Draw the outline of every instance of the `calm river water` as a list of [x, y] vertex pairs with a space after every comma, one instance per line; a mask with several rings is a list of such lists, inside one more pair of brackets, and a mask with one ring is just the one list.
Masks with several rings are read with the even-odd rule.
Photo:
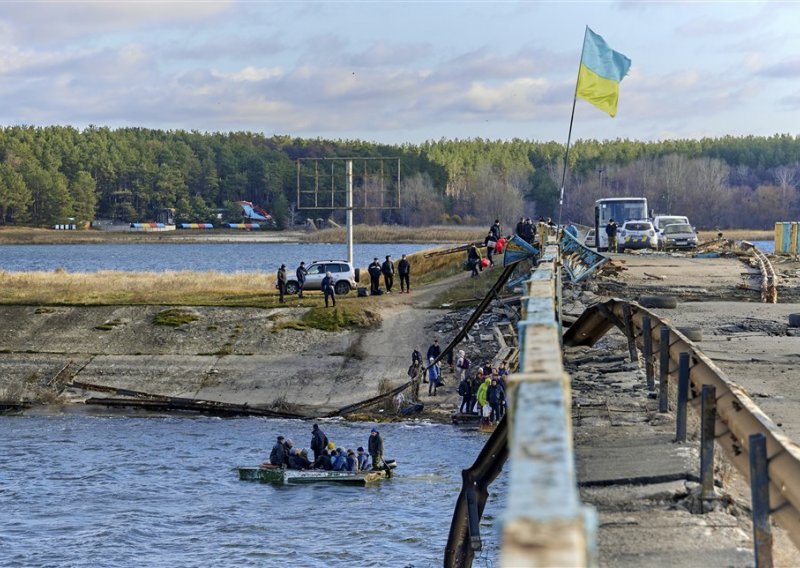
[[[258, 419], [148, 418], [60, 416], [0, 418], [0, 510], [0, 548], [3, 566], [127, 567], [132, 566], [382, 566], [415, 567], [441, 566], [453, 508], [460, 486], [460, 470], [472, 464], [487, 436], [446, 425], [411, 423], [379, 425], [388, 456], [399, 461], [395, 478], [370, 487], [305, 486], [287, 487], [239, 481], [234, 466], [258, 464], [266, 458], [277, 434], [288, 435], [297, 445], [309, 447], [312, 422]], [[507, 477], [505, 473], [494, 482], [482, 527], [485, 549], [474, 565], [491, 567], [497, 560], [498, 537], [493, 520], [504, 505]], [[331, 440], [344, 447], [365, 446], [372, 423], [321, 422], [321, 426]]]
[[[235, 272], [276, 271], [283, 262], [293, 271], [301, 260], [307, 263], [314, 260], [347, 259], [346, 246], [342, 244], [246, 243], [160, 243], [92, 244], [14, 245], [0, 245], [0, 269], [8, 271], [51, 271], [61, 267], [70, 272], [91, 272], [106, 270], [159, 272], [185, 270]], [[388, 253], [396, 262], [402, 255], [438, 246], [434, 244], [355, 244], [354, 251], [356, 267], [366, 267], [376, 256], [382, 261]]]

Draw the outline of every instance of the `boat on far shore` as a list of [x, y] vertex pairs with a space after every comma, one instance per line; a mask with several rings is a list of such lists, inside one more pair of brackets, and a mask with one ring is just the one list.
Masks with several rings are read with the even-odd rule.
[[361, 472], [314, 470], [293, 470], [267, 464], [256, 466], [238, 466], [239, 479], [243, 481], [257, 481], [263, 483], [268, 483], [288, 485], [302, 485], [318, 483], [331, 483], [341, 485], [364, 486], [385, 479], [392, 478], [392, 470], [396, 465], [394, 460], [387, 460], [387, 467], [379, 470], [368, 470]]

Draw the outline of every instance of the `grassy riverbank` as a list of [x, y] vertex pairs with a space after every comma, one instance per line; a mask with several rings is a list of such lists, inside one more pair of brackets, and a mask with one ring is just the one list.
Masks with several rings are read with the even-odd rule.
[[[72, 273], [62, 270], [50, 272], [0, 272], [0, 303], [22, 305], [181, 305], [272, 308], [281, 306], [275, 286], [275, 274], [262, 272], [235, 273], [179, 271], [173, 272], [135, 272], [105, 271], [90, 273]], [[425, 258], [425, 253], [420, 252], [408, 256], [412, 266], [412, 285], [417, 286], [455, 274], [460, 270], [465, 254], [461, 253]], [[317, 306], [322, 299], [320, 292], [311, 292], [302, 300], [292, 296], [288, 298], [288, 306]], [[369, 286], [366, 271], [363, 267], [360, 286]], [[347, 302], [357, 297], [354, 291], [340, 299]]]
[[[312, 243], [344, 243], [346, 237], [344, 228], [333, 228], [310, 232], [302, 230], [282, 231], [240, 231], [228, 229], [200, 230], [182, 230], [155, 232], [85, 230], [73, 231], [62, 231], [43, 228], [17, 227], [1, 227], [0, 232], [0, 245], [23, 244], [41, 244], [170, 243], [184, 242], [201, 243], [228, 242], [279, 242]], [[356, 225], [354, 229], [354, 241], [360, 243], [462, 243], [479, 240], [485, 236], [487, 229], [482, 227], [439, 226], [420, 228], [397, 226], [378, 226]]]

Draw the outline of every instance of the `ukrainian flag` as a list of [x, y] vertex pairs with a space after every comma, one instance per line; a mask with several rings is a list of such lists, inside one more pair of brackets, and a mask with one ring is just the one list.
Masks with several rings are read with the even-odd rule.
[[587, 25], [576, 90], [576, 95], [606, 112], [612, 117], [616, 116], [619, 91], [619, 84], [628, 72], [632, 61], [624, 55], [611, 49], [600, 35], [596, 34]]

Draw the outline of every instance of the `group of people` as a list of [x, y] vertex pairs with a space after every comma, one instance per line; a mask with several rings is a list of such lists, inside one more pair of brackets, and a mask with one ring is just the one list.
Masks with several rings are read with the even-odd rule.
[[504, 416], [506, 408], [506, 379], [508, 371], [504, 362], [499, 368], [492, 368], [487, 365], [478, 367], [474, 375], [470, 376], [469, 369], [471, 365], [463, 350], [459, 354], [456, 366], [456, 376], [459, 381], [458, 386], [458, 393], [461, 397], [459, 412], [463, 414], [477, 414], [481, 416], [483, 421], [487, 423], [496, 423]]
[[400, 280], [400, 293], [410, 293], [410, 274], [411, 264], [404, 253], [398, 262], [396, 267], [390, 255], [386, 255], [384, 262], [382, 264], [376, 256], [373, 261], [368, 267], [368, 273], [370, 277], [370, 295], [378, 295], [383, 293], [380, 287], [380, 283], [381, 277], [383, 277], [386, 294], [391, 293], [394, 283], [394, 276], [396, 272]]
[[308, 450], [294, 447], [292, 440], [279, 435], [270, 453], [269, 460], [269, 465], [296, 470], [304, 470], [313, 469], [329, 471], [336, 471], [357, 472], [380, 469], [384, 467], [383, 453], [384, 449], [383, 442], [379, 432], [375, 427], [371, 430], [366, 453], [363, 447], [359, 447], [355, 450], [338, 447], [328, 439], [318, 424], [313, 424], [311, 442], [312, 459], [309, 459]]
[[[454, 375], [461, 401], [459, 412], [465, 414], [480, 414], [486, 422], [497, 422], [504, 416], [506, 407], [506, 378], [509, 372], [505, 363], [494, 369], [488, 364], [473, 369], [472, 362], [463, 350], [459, 350], [455, 358], [451, 355], [454, 350], [450, 350], [445, 358], [446, 364]], [[428, 397], [436, 396], [438, 387], [443, 386], [442, 367], [438, 360], [442, 352], [438, 338], [434, 340], [427, 350], [425, 359], [426, 363], [422, 383], [428, 382]], [[412, 378], [418, 377], [422, 370], [423, 360], [420, 351], [416, 349], [412, 351], [412, 361], [407, 374]]]

